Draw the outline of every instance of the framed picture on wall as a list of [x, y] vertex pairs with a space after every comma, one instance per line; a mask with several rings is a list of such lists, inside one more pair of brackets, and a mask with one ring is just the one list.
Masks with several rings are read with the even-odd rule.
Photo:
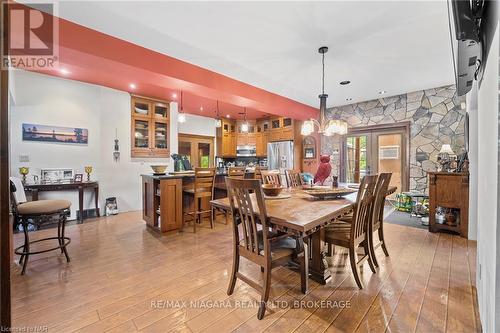
[[88, 129], [81, 128], [65, 127], [46, 125], [23, 123], [22, 126], [22, 137], [23, 141], [47, 142], [56, 143], [86, 145], [88, 144]]

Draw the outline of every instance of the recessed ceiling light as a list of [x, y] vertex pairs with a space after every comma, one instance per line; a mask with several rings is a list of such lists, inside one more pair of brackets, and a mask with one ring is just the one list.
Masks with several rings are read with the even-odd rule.
[[346, 98], [346, 101], [351, 101], [353, 99], [351, 98]]
[[133, 83], [130, 83], [129, 86], [131, 89], [135, 89], [136, 87], [137, 86]]
[[386, 91], [384, 90], [380, 91], [379, 94], [381, 94], [381, 95], [386, 93]]
[[341, 85], [347, 85], [351, 83], [351, 81], [347, 80], [343, 80], [345, 81], [341, 81], [340, 84]]
[[67, 69], [63, 68], [61, 68], [60, 71], [61, 74], [66, 75], [70, 74], [70, 73]]
[[177, 94], [175, 93], [173, 93], [172, 96], [172, 98], [176, 99], [177, 98]]
[[200, 109], [200, 111], [203, 111], [203, 106], [201, 106]]
[[226, 118], [230, 118], [230, 115], [228, 114], [227, 113]]

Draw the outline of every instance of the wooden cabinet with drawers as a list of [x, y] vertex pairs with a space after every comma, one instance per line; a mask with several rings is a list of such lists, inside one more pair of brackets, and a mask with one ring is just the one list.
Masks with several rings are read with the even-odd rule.
[[[429, 231], [434, 232], [444, 230], [455, 232], [466, 238], [468, 237], [468, 212], [469, 190], [469, 173], [428, 172], [429, 182]], [[441, 217], [438, 221], [437, 217]]]
[[142, 158], [148, 158], [169, 157], [169, 152], [170, 138], [169, 127], [170, 111], [169, 102], [145, 98], [136, 96], [131, 96], [131, 157]]

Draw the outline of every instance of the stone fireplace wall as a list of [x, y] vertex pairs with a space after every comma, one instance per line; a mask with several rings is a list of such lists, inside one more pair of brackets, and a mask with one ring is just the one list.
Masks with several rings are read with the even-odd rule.
[[[405, 94], [337, 107], [329, 108], [326, 115], [328, 119], [342, 119], [348, 123], [350, 127], [359, 127], [380, 124], [385, 124], [410, 121], [411, 125], [410, 142], [410, 190], [421, 192], [427, 192], [427, 171], [435, 171], [437, 167], [437, 155], [443, 144], [451, 144], [452, 148], [457, 155], [465, 150], [464, 137], [465, 107], [461, 107], [465, 99], [457, 96], [455, 86], [448, 86], [413, 92]], [[321, 153], [331, 155], [332, 174], [338, 175], [341, 161], [339, 152], [342, 142], [340, 136], [322, 137]]]

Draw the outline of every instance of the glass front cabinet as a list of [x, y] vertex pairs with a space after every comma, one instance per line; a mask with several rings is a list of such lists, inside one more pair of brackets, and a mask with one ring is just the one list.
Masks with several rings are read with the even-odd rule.
[[131, 157], [140, 158], [146, 158], [169, 157], [169, 152], [170, 139], [169, 132], [169, 102], [149, 99], [140, 97], [132, 96], [131, 101], [131, 137], [132, 141], [131, 150]]

